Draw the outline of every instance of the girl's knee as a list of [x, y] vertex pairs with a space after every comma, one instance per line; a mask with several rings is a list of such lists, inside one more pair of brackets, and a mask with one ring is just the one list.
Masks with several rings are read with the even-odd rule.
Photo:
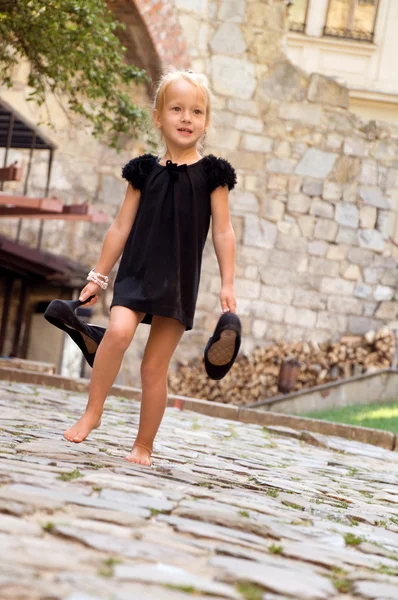
[[132, 340], [133, 336], [133, 332], [131, 332], [127, 329], [121, 325], [117, 324], [113, 324], [108, 327], [107, 332], [107, 336], [108, 342], [117, 347], [121, 349], [126, 350], [130, 344]]
[[152, 383], [156, 381], [165, 380], [167, 379], [167, 372], [168, 366], [160, 362], [150, 361], [146, 361], [144, 360], [141, 365], [141, 380], [143, 385]]

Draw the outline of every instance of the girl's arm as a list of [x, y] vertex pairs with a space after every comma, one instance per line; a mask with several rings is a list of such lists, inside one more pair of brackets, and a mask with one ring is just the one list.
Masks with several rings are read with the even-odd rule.
[[235, 237], [230, 218], [228, 199], [228, 186], [218, 186], [211, 194], [212, 232], [212, 238], [220, 270], [221, 280], [221, 288], [220, 299], [223, 312], [229, 310], [234, 313], [236, 312], [236, 302], [234, 288], [235, 256]]
[[[118, 260], [122, 253], [128, 236], [134, 223], [139, 204], [141, 192], [130, 185], [128, 185], [124, 200], [116, 218], [106, 233], [99, 259], [93, 270], [104, 275], [108, 275]], [[98, 293], [100, 289], [95, 283], [89, 282], [82, 291], [79, 298], [82, 301], [94, 294]], [[96, 302], [96, 298], [85, 305], [88, 306]]]

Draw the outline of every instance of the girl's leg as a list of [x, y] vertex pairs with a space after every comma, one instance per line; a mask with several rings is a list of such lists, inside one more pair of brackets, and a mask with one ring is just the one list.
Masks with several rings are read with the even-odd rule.
[[144, 313], [140, 313], [121, 306], [114, 306], [111, 310], [109, 325], [99, 346], [95, 358], [90, 385], [88, 401], [84, 415], [69, 429], [64, 432], [64, 437], [69, 441], [78, 443], [83, 441], [93, 429], [99, 426], [105, 400], [115, 380], [120, 368], [124, 354], [133, 339], [137, 326], [144, 317]]
[[132, 450], [126, 458], [131, 462], [151, 466], [151, 455], [153, 442], [161, 422], [167, 403], [167, 373], [170, 360], [185, 330], [185, 326], [176, 319], [153, 316], [150, 334], [147, 342], [141, 367], [142, 396], [138, 434]]

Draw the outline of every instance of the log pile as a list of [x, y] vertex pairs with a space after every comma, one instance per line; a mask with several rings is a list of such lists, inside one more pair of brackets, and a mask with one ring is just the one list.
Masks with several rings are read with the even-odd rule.
[[394, 334], [387, 328], [383, 328], [377, 332], [371, 331], [364, 336], [354, 335], [345, 335], [337, 342], [328, 342], [322, 343], [310, 342], [291, 343], [279, 342], [269, 346], [256, 348], [250, 355], [240, 353], [234, 365], [225, 378], [220, 381], [215, 381], [207, 378], [202, 359], [195, 359], [185, 363], [179, 363], [177, 369], [169, 373], [169, 392], [180, 395], [239, 405], [247, 405], [280, 394], [277, 383], [281, 364], [284, 360], [294, 358], [300, 362], [300, 368], [294, 391], [390, 367], [393, 359], [395, 344]]

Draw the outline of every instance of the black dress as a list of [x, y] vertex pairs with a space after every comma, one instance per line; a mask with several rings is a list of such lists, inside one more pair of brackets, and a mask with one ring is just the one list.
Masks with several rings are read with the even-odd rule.
[[146, 313], [142, 323], [151, 323], [153, 315], [175, 318], [185, 325], [187, 330], [192, 329], [200, 278], [202, 255], [209, 228], [211, 213], [210, 193], [218, 186], [227, 186], [231, 190], [237, 181], [234, 169], [226, 160], [209, 155], [190, 165], [178, 165], [168, 160], [166, 166], [160, 165], [157, 157], [146, 153], [128, 162], [122, 169], [122, 175], [135, 188], [141, 191], [139, 205], [133, 226], [126, 242], [114, 286], [114, 294], [111, 306], [124, 306], [134, 310]]

